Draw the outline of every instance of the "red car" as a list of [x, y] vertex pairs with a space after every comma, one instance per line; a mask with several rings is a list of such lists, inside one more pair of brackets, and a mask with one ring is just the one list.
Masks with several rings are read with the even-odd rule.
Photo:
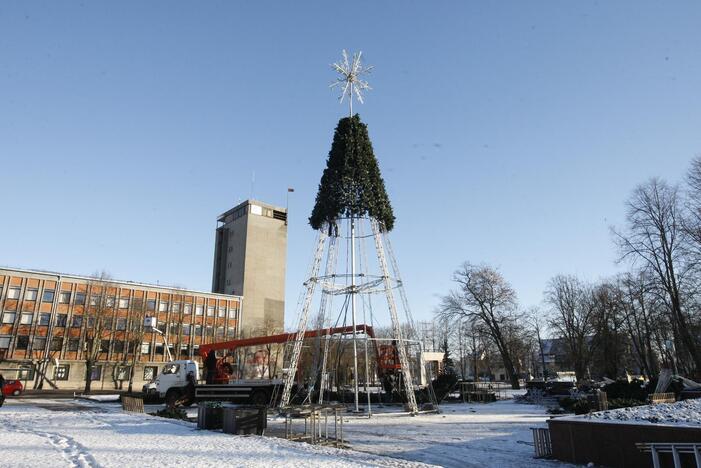
[[19, 380], [6, 380], [3, 389], [3, 394], [6, 396], [17, 396], [21, 394], [23, 390], [23, 383]]

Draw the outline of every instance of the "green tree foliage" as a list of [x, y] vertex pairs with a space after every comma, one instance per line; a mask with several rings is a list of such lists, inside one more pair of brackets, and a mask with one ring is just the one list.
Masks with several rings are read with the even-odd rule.
[[440, 350], [444, 353], [442, 364], [443, 364], [443, 369], [442, 373], [450, 375], [455, 375], [456, 371], [454, 362], [450, 354], [448, 339], [444, 337], [444, 339], [440, 346]]
[[352, 117], [341, 118], [336, 128], [326, 167], [321, 179], [315, 205], [309, 220], [310, 225], [315, 229], [320, 229], [324, 223], [333, 223], [339, 216], [363, 216], [368, 215], [378, 220], [382, 229], [388, 231], [392, 230], [395, 219], [368, 133], [367, 127], [357, 114]]

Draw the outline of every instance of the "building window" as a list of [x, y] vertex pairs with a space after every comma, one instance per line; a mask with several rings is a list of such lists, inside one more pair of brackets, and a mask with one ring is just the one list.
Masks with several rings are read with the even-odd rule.
[[4, 312], [2, 316], [2, 323], [5, 324], [14, 324], [16, 317], [16, 313], [14, 312]]
[[209, 337], [213, 336], [213, 327], [209, 325], [207, 325], [206, 328], [206, 336]]
[[233, 327], [228, 327], [227, 330], [227, 336], [229, 337], [233, 337], [235, 333], [235, 328]]
[[83, 320], [83, 316], [81, 315], [75, 315], [72, 317], [72, 321], [71, 326], [74, 328], [79, 328], [82, 326]]
[[149, 354], [150, 352], [150, 343], [146, 342], [143, 342], [141, 345], [141, 354]]
[[113, 296], [108, 296], [105, 300], [105, 306], [109, 308], [110, 308], [114, 307], [115, 303], [115, 297]]
[[180, 303], [174, 303], [172, 307], [172, 311], [175, 313], [178, 313], [180, 310]]
[[159, 301], [159, 306], [158, 310], [161, 312], [167, 311], [168, 309], [168, 303], [163, 301], [161, 301], [160, 303]]
[[31, 325], [33, 321], [33, 314], [29, 313], [24, 313], [26, 314], [22, 314], [20, 320], [20, 324], [25, 325]]
[[61, 337], [53, 337], [51, 341], [51, 345], [50, 350], [53, 351], [61, 351], [63, 343], [63, 338]]
[[143, 380], [146, 381], [150, 381], [154, 379], [157, 375], [158, 371], [158, 367], [154, 366], [145, 366], [144, 369], [143, 376]]
[[44, 290], [42, 297], [42, 302], [53, 302], [55, 294], [55, 290]]
[[117, 366], [115, 370], [115, 379], [119, 381], [124, 381], [129, 380], [130, 370], [131, 372], [131, 366]]
[[87, 328], [91, 329], [94, 328], [96, 319], [94, 316], [89, 316], [87, 319]]
[[79, 339], [77, 338], [71, 338], [68, 340], [67, 347], [67, 351], [72, 352], [77, 352], [79, 348]]
[[229, 309], [228, 315], [229, 319], [235, 319], [236, 317], [236, 310], [234, 309]]
[[90, 376], [91, 381], [97, 381], [101, 380], [102, 372], [102, 365], [94, 365], [91, 369], [91, 378]]
[[7, 336], [2, 336], [4, 337], [0, 337], [0, 349], [8, 349], [10, 345], [11, 337]]
[[108, 353], [109, 351], [109, 347], [110, 343], [109, 340], [105, 339], [100, 341], [100, 352], [103, 353]]
[[118, 318], [116, 322], [116, 330], [118, 331], [122, 331], [126, 330], [127, 320], [126, 318]]
[[81, 292], [77, 292], [75, 296], [75, 302], [74, 300], [75, 305], [83, 305], [85, 304], [86, 294]]
[[51, 314], [49, 313], [41, 313], [39, 316], [39, 321], [38, 325], [43, 326], [48, 326], [50, 323]]
[[38, 294], [38, 290], [36, 289], [27, 289], [25, 292], [25, 300], [28, 301], [36, 301]]
[[215, 307], [213, 306], [208, 306], [207, 309], [207, 316], [209, 317], [213, 317], [214, 315]]
[[124, 341], [120, 340], [116, 340], [114, 343], [113, 352], [116, 353], [123, 353], [124, 351]]
[[183, 313], [188, 315], [191, 314], [192, 310], [192, 305], [190, 304], [186, 304], [184, 305], [184, 309]]
[[44, 337], [35, 337], [33, 340], [32, 346], [32, 350], [36, 352], [37, 351], [42, 351], [45, 349], [46, 343], [46, 338]]
[[155, 310], [155, 307], [156, 301], [152, 299], [150, 299], [146, 301], [147, 306], [147, 310], [151, 310], [151, 311]]
[[56, 326], [61, 327], [65, 327], [67, 323], [67, 314], [59, 314], [57, 315], [56, 316]]
[[24, 364], [25, 365], [20, 365], [17, 372], [17, 378], [20, 380], [33, 380], [34, 378], [34, 370], [32, 366]]
[[99, 297], [96, 295], [91, 295], [90, 300], [90, 306], [97, 306], [99, 302]]
[[108, 318], [104, 318], [103, 322], [103, 326], [104, 330], [112, 330], [113, 326], [113, 319], [110, 317], [106, 317]]
[[226, 317], [226, 308], [224, 307], [219, 307], [218, 312], [218, 316], [219, 318], [223, 318]]
[[194, 330], [194, 335], [197, 336], [201, 336], [202, 332], [202, 325], [195, 325]]
[[64, 380], [62, 381], [68, 380], [70, 367], [68, 364], [62, 364], [57, 366], [54, 370], [54, 379], [57, 380]]
[[20, 350], [24, 350], [28, 349], [29, 345], [29, 336], [25, 335], [19, 335], [18, 337], [17, 335], [16, 345], [16, 349]]
[[70, 303], [71, 293], [72, 292], [61, 292], [59, 295], [59, 303], [63, 304], [67, 304]]
[[197, 316], [201, 316], [203, 315], [204, 307], [203, 305], [199, 304], [198, 303], [195, 307], [195, 315]]
[[18, 287], [9, 287], [7, 295], [7, 299], [19, 299], [20, 295], [20, 288]]
[[182, 327], [183, 331], [183, 335], [188, 336], [190, 335], [190, 331], [191, 327], [189, 324], [183, 324]]
[[178, 331], [178, 324], [176, 323], [171, 323], [170, 326], [170, 335], [177, 335]]
[[224, 327], [221, 326], [216, 328], [216, 337], [218, 338], [222, 338], [224, 334]]
[[127, 298], [120, 298], [119, 301], [119, 308], [121, 309], [125, 309], [129, 307], [129, 299]]

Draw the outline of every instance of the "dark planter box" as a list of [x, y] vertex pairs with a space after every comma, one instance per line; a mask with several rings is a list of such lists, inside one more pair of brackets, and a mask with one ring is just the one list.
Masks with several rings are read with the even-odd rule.
[[212, 430], [222, 429], [223, 423], [223, 412], [224, 408], [218, 407], [213, 407], [199, 406], [198, 409], [197, 428]]
[[[689, 443], [701, 441], [701, 428], [647, 424], [635, 424], [596, 422], [582, 418], [571, 418], [556, 418], [548, 420], [553, 458], [563, 461], [580, 464], [586, 464], [590, 462], [608, 467], [625, 468], [653, 467], [650, 454], [642, 452], [636, 447], [635, 443]], [[673, 466], [671, 455], [661, 455], [662, 466]], [[683, 460], [688, 455], [682, 455]]]
[[231, 434], [252, 434], [263, 435], [267, 425], [267, 407], [249, 407], [247, 408], [225, 408], [223, 420], [223, 432]]

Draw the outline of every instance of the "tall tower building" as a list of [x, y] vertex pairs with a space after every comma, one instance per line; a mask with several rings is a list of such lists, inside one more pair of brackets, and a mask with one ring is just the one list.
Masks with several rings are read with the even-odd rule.
[[249, 336], [253, 334], [259, 335], [283, 329], [284, 323], [284, 309], [287, 237], [287, 210], [254, 200], [247, 200], [219, 216], [217, 220], [213, 275], [212, 291], [218, 293], [242, 295], [245, 312], [239, 329]]

